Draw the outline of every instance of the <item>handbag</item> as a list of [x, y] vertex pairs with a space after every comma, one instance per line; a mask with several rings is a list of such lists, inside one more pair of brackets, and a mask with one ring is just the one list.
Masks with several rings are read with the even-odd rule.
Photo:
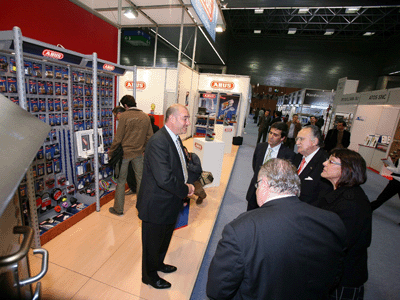
[[212, 173], [207, 171], [203, 171], [200, 176], [199, 180], [202, 186], [204, 186], [213, 182], [214, 179]]

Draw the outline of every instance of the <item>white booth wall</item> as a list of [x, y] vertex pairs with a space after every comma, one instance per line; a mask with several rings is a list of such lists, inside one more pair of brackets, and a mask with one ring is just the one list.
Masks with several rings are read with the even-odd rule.
[[[137, 67], [137, 82], [136, 97], [137, 107], [146, 113], [150, 113], [152, 104], [155, 104], [154, 115], [162, 115], [164, 114], [169, 102], [176, 103], [177, 69], [161, 68], [145, 68]], [[133, 86], [128, 82], [132, 82], [133, 72], [126, 72], [126, 74], [119, 79], [119, 99], [125, 94], [133, 95]]]
[[[237, 131], [235, 134], [237, 136], [242, 136], [244, 126], [244, 122], [246, 117], [246, 112], [249, 104], [249, 100], [251, 96], [251, 92], [250, 77], [248, 76], [233, 75], [219, 74], [201, 73], [199, 77], [199, 81], [198, 88], [199, 91], [214, 92], [226, 93], [233, 94], [240, 94], [241, 96], [238, 110]], [[211, 83], [213, 82], [223, 82], [228, 83], [229, 89], [215, 88]], [[231, 83], [233, 83], [233, 89], [232, 87]]]

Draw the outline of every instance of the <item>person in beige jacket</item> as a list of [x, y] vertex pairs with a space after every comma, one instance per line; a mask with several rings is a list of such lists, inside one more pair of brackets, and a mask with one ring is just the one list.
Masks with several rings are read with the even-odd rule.
[[121, 143], [124, 152], [122, 164], [120, 168], [115, 195], [114, 206], [109, 208], [110, 212], [117, 215], [122, 215], [124, 211], [125, 191], [125, 187], [129, 163], [131, 162], [134, 171], [137, 184], [137, 191], [138, 193], [141, 182], [143, 170], [143, 155], [147, 142], [153, 134], [153, 130], [151, 124], [149, 116], [145, 113], [136, 107], [136, 102], [134, 97], [130, 95], [126, 95], [121, 98], [120, 103], [127, 110], [119, 116], [119, 121], [117, 131], [114, 139], [109, 151], [109, 156], [112, 157], [113, 153]]

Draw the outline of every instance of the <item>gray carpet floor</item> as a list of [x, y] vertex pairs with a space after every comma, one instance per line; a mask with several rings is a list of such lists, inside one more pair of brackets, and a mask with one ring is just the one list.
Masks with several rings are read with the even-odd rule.
[[[369, 251], [369, 279], [365, 285], [365, 300], [400, 300], [400, 258], [398, 254], [400, 247], [400, 201], [397, 194], [373, 213], [373, 223], [372, 241]], [[253, 175], [252, 166], [252, 158], [257, 139], [258, 129], [251, 116], [247, 120], [243, 142], [239, 149], [237, 157], [227, 189], [204, 258], [190, 300], [201, 300], [208, 299], [206, 295], [206, 286], [209, 266], [214, 254], [224, 226], [246, 210], [247, 204], [245, 197], [250, 181]], [[362, 186], [371, 201], [375, 199], [388, 183], [387, 179], [373, 172], [368, 170], [368, 181]]]

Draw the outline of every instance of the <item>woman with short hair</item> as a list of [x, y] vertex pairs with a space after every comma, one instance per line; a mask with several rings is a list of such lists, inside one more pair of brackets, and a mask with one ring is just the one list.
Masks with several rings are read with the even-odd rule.
[[337, 213], [344, 223], [347, 230], [347, 248], [345, 252], [343, 271], [338, 287], [331, 294], [330, 299], [340, 300], [349, 299], [359, 300], [363, 299], [364, 291], [364, 283], [368, 280], [367, 258], [367, 249], [370, 245], [371, 239], [372, 214], [368, 198], [360, 186], [366, 181], [366, 163], [359, 153], [346, 149], [335, 149], [330, 152], [330, 158], [325, 162], [321, 177], [325, 178], [332, 183], [333, 190], [320, 196], [318, 204], [320, 208], [328, 210]]

